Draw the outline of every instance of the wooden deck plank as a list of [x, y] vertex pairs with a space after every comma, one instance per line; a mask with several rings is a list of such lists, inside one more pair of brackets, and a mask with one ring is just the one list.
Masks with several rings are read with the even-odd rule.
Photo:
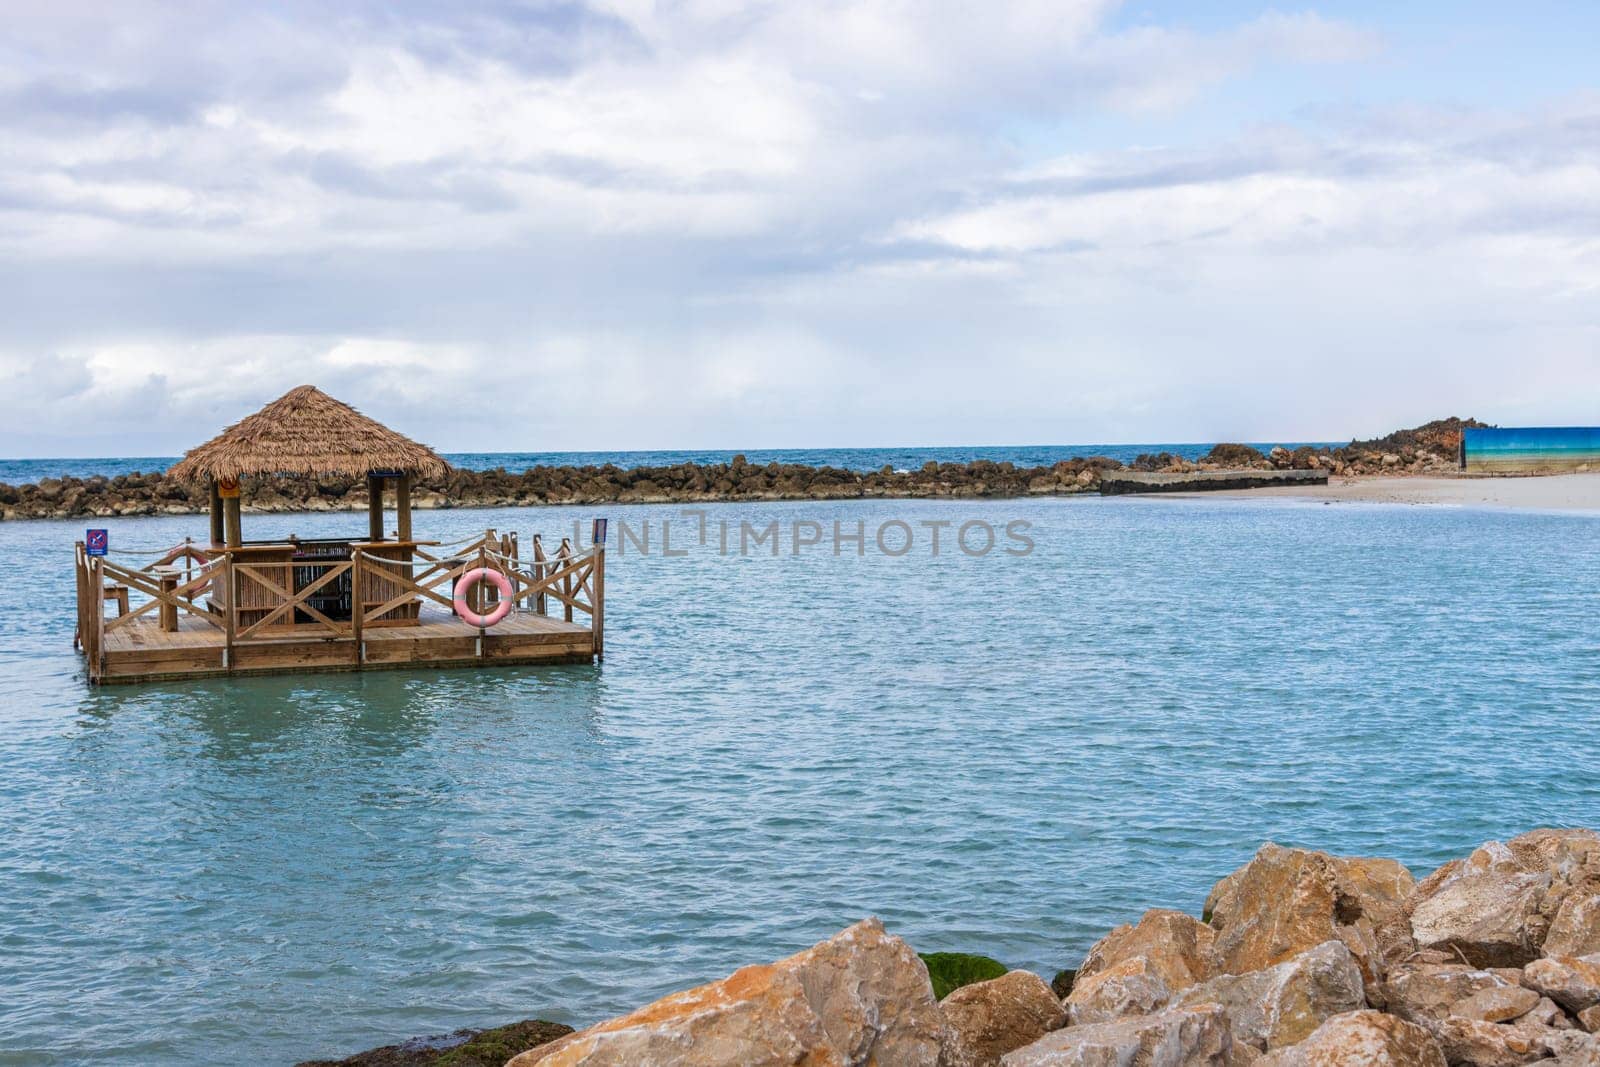
[[224, 668], [225, 633], [202, 618], [181, 614], [177, 631], [163, 631], [154, 615], [140, 618], [104, 635], [105, 682], [135, 682], [229, 675], [339, 671], [416, 667], [461, 667], [547, 663], [592, 662], [595, 653], [593, 634], [587, 626], [526, 612], [514, 612], [496, 626], [481, 632], [447, 612], [431, 605], [423, 609], [416, 625], [369, 629], [362, 635], [366, 648], [365, 662], [359, 661], [354, 638], [337, 636], [320, 627], [301, 627], [235, 645], [233, 669]]

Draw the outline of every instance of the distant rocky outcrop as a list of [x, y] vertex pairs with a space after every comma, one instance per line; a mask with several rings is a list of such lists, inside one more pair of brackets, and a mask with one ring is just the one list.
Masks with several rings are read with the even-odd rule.
[[[1357, 476], [1449, 473], [1459, 468], [1459, 451], [1464, 429], [1487, 427], [1476, 419], [1452, 417], [1433, 421], [1411, 429], [1400, 430], [1381, 438], [1362, 441], [1353, 440], [1347, 445], [1333, 448], [1304, 446], [1291, 449], [1278, 445], [1265, 454], [1249, 445], [1225, 443], [1216, 446], [1198, 462], [1224, 469], [1276, 469], [1327, 470], [1334, 475]], [[1165, 453], [1155, 456], [1138, 456], [1132, 466], [1142, 470], [1186, 470], [1181, 461]]]
[[[1100, 471], [1122, 468], [1118, 461], [1102, 457], [1075, 458], [1044, 467], [1021, 468], [1009, 462], [929, 463], [914, 471], [883, 470], [868, 472], [790, 464], [749, 465], [736, 456], [733, 463], [625, 469], [614, 466], [535, 467], [519, 474], [500, 469], [481, 471], [455, 470], [445, 478], [421, 482], [412, 491], [413, 507], [421, 509], [547, 505], [898, 498], [1005, 497], [1072, 494], [1097, 491]], [[48, 479], [20, 486], [0, 485], [0, 519], [91, 517], [202, 513], [208, 508], [207, 488], [149, 473], [113, 477]], [[255, 477], [241, 482], [242, 509], [247, 513], [361, 511], [368, 507], [365, 482], [346, 478]]]
[[[888, 467], [870, 472], [792, 464], [751, 464], [738, 454], [727, 464], [681, 464], [663, 467], [537, 466], [522, 472], [453, 470], [446, 476], [419, 483], [413, 490], [413, 505], [419, 509], [514, 506], [878, 498], [1000, 498], [1098, 492], [1102, 472], [1125, 469], [1123, 463], [1105, 456], [1071, 457], [1047, 466], [1019, 467], [1009, 462], [926, 463], [914, 471], [897, 471]], [[1324, 470], [1342, 476], [1447, 473], [1456, 469], [1461, 429], [1481, 423], [1453, 418], [1338, 448], [1276, 447], [1265, 453], [1247, 445], [1223, 443], [1195, 462], [1169, 453], [1139, 456], [1128, 466], [1137, 471], [1181, 473], [1230, 470]], [[0, 484], [0, 520], [203, 513], [208, 507], [208, 489], [155, 473], [135, 473], [113, 477], [51, 478], [23, 485]], [[243, 480], [242, 509], [255, 513], [366, 510], [367, 494], [363, 480], [338, 477], [301, 478], [269, 476]]]
[[866, 920], [786, 960], [750, 967], [520, 1053], [508, 1067], [803, 1065], [811, 1067], [1184, 1067], [1198, 1065], [1431, 1067], [1600, 1066], [1600, 951], [1592, 918], [1600, 911], [1600, 833], [1546, 828], [1483, 846], [1418, 881], [1399, 863], [1268, 844], [1211, 890], [1202, 919], [1160, 908], [1106, 934], [1055, 988], [1024, 970], [965, 983], [938, 1002], [924, 960], [875, 920]]

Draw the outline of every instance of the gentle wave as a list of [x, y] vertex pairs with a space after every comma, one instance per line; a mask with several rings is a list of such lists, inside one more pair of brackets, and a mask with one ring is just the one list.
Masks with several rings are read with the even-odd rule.
[[[869, 913], [924, 950], [980, 951], [1045, 974], [1076, 964], [1095, 937], [1150, 905], [1198, 911], [1209, 887], [1267, 839], [1400, 858], [1419, 872], [1480, 842], [1545, 823], [1600, 823], [1600, 660], [1595, 654], [1593, 590], [1600, 587], [1600, 521], [1531, 513], [1263, 502], [1039, 499], [713, 505], [733, 521], [1031, 521], [1037, 550], [1026, 558], [818, 553], [740, 558], [697, 549], [682, 559], [615, 553], [608, 566], [607, 659], [603, 666], [261, 678], [89, 691], [71, 649], [70, 546], [82, 523], [44, 521], [0, 526], [0, 948], [6, 954], [0, 1063], [207, 1064], [228, 1047], [273, 1064], [352, 1051], [405, 1037], [538, 1015], [580, 1024], [806, 945]], [[428, 514], [425, 533], [449, 541], [483, 529], [558, 532], [594, 511], [554, 508]], [[113, 519], [113, 544], [170, 543], [196, 530], [194, 518]], [[351, 515], [248, 516], [254, 536], [347, 532]], [[631, 507], [628, 522], [677, 520], [678, 508]]]

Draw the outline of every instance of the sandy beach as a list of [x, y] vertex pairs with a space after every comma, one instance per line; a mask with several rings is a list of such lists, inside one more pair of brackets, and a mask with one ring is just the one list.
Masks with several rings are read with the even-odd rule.
[[1334, 502], [1348, 502], [1581, 511], [1600, 511], [1600, 472], [1520, 477], [1408, 477], [1348, 479], [1334, 478], [1326, 486], [1302, 486], [1170, 495], [1174, 497], [1191, 498], [1243, 497], [1259, 499], [1303, 498]]

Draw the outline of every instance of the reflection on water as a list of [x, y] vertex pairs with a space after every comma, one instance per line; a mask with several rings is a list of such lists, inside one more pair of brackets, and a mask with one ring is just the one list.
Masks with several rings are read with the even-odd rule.
[[466, 716], [492, 734], [528, 726], [525, 702], [534, 701], [550, 716], [540, 718], [541, 730], [559, 729], [568, 743], [579, 744], [583, 739], [566, 736], [571, 730], [591, 731], [597, 696], [598, 670], [590, 665], [539, 668], [493, 668], [480, 671], [380, 671], [349, 675], [281, 675], [202, 680], [174, 685], [84, 687], [79, 709], [82, 724], [81, 747], [93, 744], [119, 717], [138, 716], [154, 708], [206, 757], [224, 763], [288, 756], [304, 768], [346, 767], [351, 760], [397, 758], [436, 739], [442, 722], [457, 731]]
[[[70, 552], [76, 522], [0, 526], [0, 916], [0, 1063], [212, 1063], [218, 1048], [247, 1049], [269, 1063], [356, 1049], [413, 1034], [536, 1015], [582, 1023], [752, 960], [774, 958], [871, 912], [927, 950], [976, 949], [1043, 972], [1073, 964], [1096, 935], [1150, 904], [1196, 909], [1210, 884], [1266, 838], [1393, 854], [1422, 869], [1481, 840], [1542, 823], [1600, 823], [1600, 778], [1591, 741], [1600, 693], [1592, 592], [1600, 575], [1600, 522], [1583, 518], [1421, 509], [1098, 500], [777, 504], [722, 509], [732, 519], [1030, 519], [1039, 549], [1028, 559], [795, 557], [614, 557], [608, 565], [608, 658], [605, 665], [264, 677], [88, 691], [70, 649]], [[547, 509], [431, 514], [428, 531], [448, 541], [484, 528], [561, 531], [588, 512]], [[194, 520], [152, 518], [113, 525], [113, 545], [177, 541]], [[358, 516], [258, 517], [260, 535], [337, 533]], [[633, 508], [629, 521], [676, 516], [675, 508]], [[62, 613], [40, 611], [60, 588]]]

